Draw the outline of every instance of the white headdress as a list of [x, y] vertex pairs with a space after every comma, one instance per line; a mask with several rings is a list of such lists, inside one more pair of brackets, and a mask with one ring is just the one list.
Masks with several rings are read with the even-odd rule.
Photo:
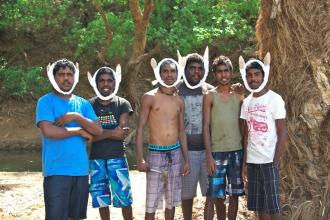
[[[157, 66], [157, 62], [153, 57], [151, 60], [151, 65], [154, 71], [155, 76], [157, 81], [163, 86], [168, 88], [176, 86], [180, 81], [181, 78], [183, 74], [183, 69], [174, 59], [170, 58], [165, 58], [158, 63], [158, 65]], [[176, 65], [177, 69], [177, 79], [172, 85], [168, 85], [164, 83], [160, 76], [160, 66], [166, 61], [171, 61]]]
[[[77, 62], [75, 66], [71, 61], [64, 59], [60, 59], [62, 60], [58, 60], [52, 64], [53, 65], [48, 64], [47, 69], [47, 74], [50, 81], [54, 89], [58, 92], [64, 95], [68, 95], [72, 93], [79, 80], [79, 66]], [[64, 60], [68, 62], [73, 65], [73, 66], [75, 70], [74, 75], [74, 83], [70, 91], [66, 92], [61, 90], [57, 84], [55, 80], [54, 74], [53, 71], [56, 64], [61, 61], [65, 61]]]
[[[268, 81], [270, 68], [270, 53], [268, 52], [265, 57], [264, 59], [264, 63], [261, 62], [261, 61], [254, 59], [249, 60], [246, 64], [242, 56], [239, 57], [239, 63], [240, 71], [244, 84], [248, 91], [249, 91], [252, 93], [260, 92], [266, 85]], [[256, 62], [260, 64], [264, 72], [264, 78], [263, 82], [258, 89], [251, 89], [247, 82], [246, 77], [246, 67], [252, 63], [255, 62]]]
[[195, 86], [190, 85], [185, 75], [186, 74], [183, 74], [183, 78], [185, 83], [187, 87], [191, 89], [195, 89], [199, 87], [205, 82], [208, 75], [209, 69], [209, 51], [208, 47], [206, 47], [203, 58], [201, 55], [195, 53], [189, 54], [183, 57], [180, 54], [179, 50], [177, 50], [178, 58], [178, 62], [184, 70], [187, 60], [190, 56], [195, 55], [199, 56], [203, 61], [204, 65], [204, 75], [203, 77], [198, 84], [194, 85]]
[[[97, 96], [102, 100], [108, 100], [115, 96], [117, 94], [121, 80], [121, 67], [119, 63], [116, 67], [116, 71], [114, 71], [109, 67], [102, 67], [100, 68], [95, 72], [93, 78], [89, 72], [87, 73], [88, 75], [88, 79], [90, 84], [93, 88]], [[102, 96], [97, 87], [97, 84], [96, 79], [97, 75], [102, 68], [108, 69], [114, 73], [115, 87], [114, 91], [108, 96]]]

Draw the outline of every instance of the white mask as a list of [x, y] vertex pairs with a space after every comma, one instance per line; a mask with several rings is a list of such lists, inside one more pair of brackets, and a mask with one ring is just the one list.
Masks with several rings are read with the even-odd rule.
[[77, 62], [75, 66], [71, 61], [67, 60], [70, 64], [72, 64], [75, 70], [74, 77], [74, 83], [70, 91], [66, 92], [61, 90], [57, 84], [57, 83], [55, 80], [54, 74], [53, 71], [56, 64], [60, 61], [62, 61], [63, 60], [59, 60], [50, 65], [50, 63], [47, 67], [47, 73], [49, 80], [51, 83], [54, 89], [58, 92], [64, 95], [68, 95], [72, 93], [79, 80], [79, 66]]
[[[180, 81], [183, 74], [183, 70], [181, 66], [174, 60], [170, 58], [165, 58], [158, 63], [158, 66], [156, 61], [153, 57], [151, 60], [151, 65], [154, 71], [155, 77], [157, 82], [158, 82], [163, 86], [168, 88], [176, 86]], [[177, 79], [172, 85], [168, 85], [164, 83], [160, 76], [160, 67], [163, 63], [164, 62], [169, 60], [171, 61], [176, 65], [177, 69]]]
[[[117, 93], [119, 88], [119, 85], [121, 81], [121, 67], [119, 63], [116, 67], [116, 71], [113, 71], [111, 68], [107, 67], [102, 67], [100, 68], [95, 72], [93, 78], [89, 72], [87, 73], [88, 75], [88, 79], [90, 84], [93, 88], [98, 98], [99, 98], [102, 100], [109, 100], [114, 97]], [[97, 87], [96, 77], [99, 72], [100, 69], [104, 68], [105, 68], [113, 72], [114, 73], [115, 87], [114, 91], [109, 95], [107, 96], [102, 96]]]
[[[203, 61], [204, 65], [204, 75], [203, 77], [198, 84], [194, 85], [195, 86], [190, 85], [185, 75], [186, 74], [183, 74], [183, 78], [185, 83], [187, 87], [191, 89], [195, 89], [199, 87], [205, 82], [208, 75], [209, 69], [209, 51], [208, 47], [206, 47], [203, 58], [202, 56], [197, 54]], [[195, 55], [196, 55], [196, 53], [192, 54], [189, 54], [183, 57], [181, 56], [179, 51], [177, 51], [178, 55], [178, 62], [183, 69], [185, 68], [187, 60], [190, 56]]]
[[[261, 61], [254, 59], [249, 60], [246, 64], [242, 56], [239, 57], [239, 62], [240, 72], [246, 89], [252, 93], [260, 92], [266, 85], [268, 81], [270, 69], [270, 53], [268, 52], [265, 57], [264, 59], [264, 63], [261, 62]], [[260, 64], [264, 72], [264, 79], [262, 84], [256, 89], [251, 89], [247, 82], [246, 75], [246, 67], [253, 62], [256, 62]]]

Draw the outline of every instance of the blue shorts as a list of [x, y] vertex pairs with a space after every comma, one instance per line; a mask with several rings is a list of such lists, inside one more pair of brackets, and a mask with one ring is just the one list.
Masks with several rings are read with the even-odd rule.
[[256, 211], [264, 211], [269, 214], [275, 214], [281, 212], [281, 206], [279, 188], [279, 172], [278, 167], [273, 165], [273, 163], [261, 164], [255, 164], [247, 163], [248, 188], [248, 198], [247, 205], [249, 210]]
[[129, 177], [129, 173], [127, 161], [125, 157], [121, 157], [123, 158], [107, 159], [108, 160], [103, 159], [91, 160], [89, 161], [90, 177], [90, 186], [89, 190], [92, 198], [92, 206], [96, 208], [106, 207], [110, 205], [112, 200], [113, 206], [118, 208], [124, 207], [131, 206], [132, 202], [132, 198], [131, 185]]
[[45, 220], [66, 220], [69, 218], [76, 220], [86, 218], [86, 214], [88, 199], [88, 176], [48, 176], [44, 178], [43, 186], [44, 190], [45, 211], [46, 215]]
[[213, 152], [212, 154], [216, 164], [216, 168], [215, 172], [213, 176], [209, 176], [209, 185], [207, 193], [207, 196], [218, 198], [225, 198], [226, 194], [230, 196], [239, 196], [244, 195], [244, 188], [243, 181], [241, 175], [242, 161], [243, 157], [243, 153], [242, 149], [237, 151], [223, 152]]

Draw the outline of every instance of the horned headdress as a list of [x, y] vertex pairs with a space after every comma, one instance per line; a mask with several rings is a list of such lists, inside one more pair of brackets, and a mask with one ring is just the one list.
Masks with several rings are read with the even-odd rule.
[[[93, 88], [97, 96], [102, 100], [108, 100], [115, 96], [117, 94], [121, 80], [121, 67], [119, 63], [116, 67], [116, 71], [115, 71], [109, 67], [102, 67], [100, 68], [95, 72], [93, 78], [89, 72], [87, 73], [89, 82], [90, 84]], [[113, 74], [115, 82], [115, 88], [113, 92], [108, 96], [102, 96], [97, 87], [97, 83], [96, 80], [97, 76], [100, 72], [101, 69], [105, 69], [103, 68], [110, 70]]]
[[[242, 56], [239, 57], [239, 63], [240, 71], [244, 84], [248, 91], [249, 91], [252, 93], [260, 92], [266, 85], [268, 81], [270, 69], [270, 53], [268, 52], [265, 57], [263, 64], [260, 60], [254, 59], [249, 60], [246, 64]], [[246, 67], [252, 63], [255, 62], [256, 62], [260, 64], [264, 72], [264, 80], [260, 87], [256, 89], [251, 89], [247, 82], [246, 75]]]
[[66, 61], [73, 65], [74, 69], [75, 69], [74, 74], [74, 83], [71, 89], [71, 90], [66, 92], [61, 90], [57, 84], [55, 80], [54, 73], [53, 73], [55, 65], [59, 62], [64, 61], [64, 59], [60, 59], [62, 60], [58, 60], [52, 64], [48, 64], [47, 69], [47, 74], [50, 81], [54, 89], [58, 92], [64, 95], [68, 95], [72, 93], [79, 80], [79, 65], [77, 62], [75, 66], [71, 61], [65, 59], [65, 61]]
[[[163, 86], [168, 88], [176, 86], [180, 81], [181, 78], [183, 74], [183, 69], [174, 59], [170, 58], [165, 58], [158, 63], [158, 65], [157, 66], [157, 62], [153, 57], [151, 60], [151, 65], [153, 69], [155, 76], [156, 80]], [[177, 79], [172, 85], [168, 85], [164, 83], [160, 76], [160, 66], [161, 66], [163, 62], [168, 61], [168, 60], [173, 62], [176, 65], [177, 69]]]
[[194, 85], [195, 86], [190, 85], [185, 75], [186, 74], [183, 74], [183, 78], [185, 83], [187, 87], [191, 89], [195, 89], [199, 87], [205, 82], [208, 75], [209, 69], [209, 51], [208, 47], [206, 47], [203, 58], [201, 55], [194, 53], [192, 53], [182, 57], [179, 51], [180, 50], [177, 50], [178, 58], [178, 62], [183, 69], [185, 68], [187, 60], [190, 56], [195, 55], [199, 56], [203, 61], [204, 67], [204, 75], [203, 77], [198, 84]]

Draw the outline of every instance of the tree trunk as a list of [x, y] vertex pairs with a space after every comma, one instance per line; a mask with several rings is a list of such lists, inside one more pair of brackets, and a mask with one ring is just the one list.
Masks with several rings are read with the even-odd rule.
[[144, 5], [144, 10], [142, 15], [139, 4], [139, 0], [131, 0], [129, 3], [130, 9], [133, 19], [135, 27], [133, 44], [132, 53], [129, 59], [128, 64], [125, 68], [123, 78], [123, 82], [122, 86], [128, 100], [129, 100], [133, 107], [137, 108], [138, 99], [136, 95], [137, 94], [137, 90], [136, 86], [138, 73], [140, 68], [141, 61], [142, 61], [141, 57], [144, 57], [145, 49], [147, 38], [147, 27], [149, 22], [149, 18], [154, 8], [154, 0], [145, 0]]
[[330, 119], [330, 88], [329, 81], [330, 29], [329, 0], [302, 1], [298, 0], [262, 0], [259, 17], [256, 28], [257, 34], [258, 53], [261, 58], [269, 51], [271, 56], [270, 88], [280, 93], [286, 102], [288, 139], [286, 147], [282, 155], [281, 166], [281, 174], [282, 200], [286, 219], [330, 219]]
[[112, 42], [113, 37], [113, 33], [111, 30], [111, 28], [106, 16], [106, 14], [100, 5], [100, 4], [97, 0], [93, 0], [93, 3], [97, 11], [99, 12], [105, 27], [106, 34], [106, 38], [102, 47], [98, 52], [97, 50], [97, 57], [101, 63], [105, 64], [103, 65], [108, 65], [109, 63], [107, 59], [106, 50], [108, 49]]
[[[138, 73], [140, 68], [140, 64], [160, 49], [160, 44], [157, 44], [156, 47], [147, 53], [145, 53], [145, 50], [147, 38], [147, 28], [149, 21], [150, 15], [154, 8], [154, 0], [145, 0], [143, 14], [141, 11], [139, 3], [139, 0], [132, 0], [128, 2], [133, 19], [135, 28], [134, 35], [132, 51], [131, 55], [127, 64], [124, 68], [122, 80], [122, 88], [124, 92], [125, 96], [130, 102], [133, 108], [135, 109], [138, 102], [137, 94], [137, 90], [136, 86]], [[97, 56], [100, 62], [108, 65], [109, 63], [106, 55], [106, 51], [112, 42], [113, 36], [114, 34], [111, 30], [111, 28], [104, 11], [97, 0], [93, 0], [93, 3], [97, 10], [100, 14], [104, 23], [106, 32], [106, 38], [103, 47], [97, 52]]]

